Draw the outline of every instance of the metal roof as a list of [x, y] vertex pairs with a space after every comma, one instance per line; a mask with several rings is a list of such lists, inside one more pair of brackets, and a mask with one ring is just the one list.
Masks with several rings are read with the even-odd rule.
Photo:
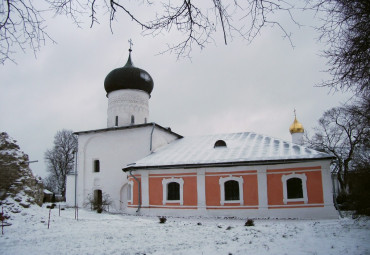
[[[317, 159], [331, 159], [334, 157], [329, 154], [321, 152], [302, 146], [271, 137], [258, 134], [251, 132], [243, 132], [241, 133], [221, 134], [200, 136], [186, 137], [174, 141], [170, 144], [160, 148], [148, 156], [132, 164], [126, 165], [125, 171], [132, 169], [143, 168], [155, 168], [160, 166], [170, 168], [177, 166], [200, 165], [198, 166], [213, 165], [230, 165], [255, 164], [263, 162], [265, 165], [268, 162], [280, 163], [289, 161], [293, 162]], [[226, 146], [215, 146], [215, 143], [220, 140], [224, 141]]]

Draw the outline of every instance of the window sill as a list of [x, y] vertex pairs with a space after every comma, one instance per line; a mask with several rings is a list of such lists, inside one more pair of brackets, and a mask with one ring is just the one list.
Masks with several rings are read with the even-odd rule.
[[239, 200], [224, 200], [220, 201], [221, 206], [222, 205], [227, 204], [238, 204], [243, 205], [243, 201]]
[[167, 201], [163, 201], [163, 205], [170, 204], [178, 204], [183, 205], [183, 201], [179, 200], [165, 200]]
[[283, 200], [284, 204], [287, 204], [291, 202], [302, 202], [306, 204], [308, 203], [308, 200], [303, 198], [298, 198], [300, 199], [285, 199]]

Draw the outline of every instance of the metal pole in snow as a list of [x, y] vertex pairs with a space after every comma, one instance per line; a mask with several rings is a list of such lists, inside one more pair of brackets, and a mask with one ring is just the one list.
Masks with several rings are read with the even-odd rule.
[[77, 196], [77, 155], [78, 157], [77, 151], [74, 151], [74, 161], [75, 159], [74, 164], [75, 162], [74, 167], [74, 173], [75, 185], [74, 189], [75, 195], [75, 219], [79, 220], [78, 219], [78, 213]]
[[48, 228], [49, 230], [50, 222], [51, 209], [51, 207], [49, 210], [49, 215], [48, 224]]
[[4, 230], [3, 232], [4, 226], [4, 221], [5, 217], [3, 211], [3, 206], [2, 208], [1, 220], [2, 224], [2, 235], [4, 235]]

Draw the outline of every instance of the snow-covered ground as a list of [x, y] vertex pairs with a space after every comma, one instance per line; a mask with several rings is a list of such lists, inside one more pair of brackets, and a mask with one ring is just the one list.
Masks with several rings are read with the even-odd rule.
[[11, 226], [4, 227], [4, 235], [0, 235], [0, 254], [4, 255], [33, 254], [166, 254], [289, 254], [344, 254], [348, 255], [363, 254], [370, 254], [370, 221], [367, 217], [356, 220], [349, 218], [334, 220], [255, 220], [255, 227], [244, 227], [245, 220], [236, 219], [168, 218], [166, 224], [160, 224], [157, 217], [133, 216], [106, 213], [100, 214], [86, 210], [79, 209], [79, 221], [74, 219], [74, 209], [68, 209], [61, 211], [61, 216], [58, 215], [58, 209], [51, 210], [51, 216], [50, 229], [48, 229], [48, 219], [49, 209], [32, 206], [13, 217]]

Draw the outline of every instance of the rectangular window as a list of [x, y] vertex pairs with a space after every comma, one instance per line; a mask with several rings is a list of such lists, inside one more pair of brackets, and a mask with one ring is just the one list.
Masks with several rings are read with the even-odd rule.
[[100, 161], [98, 160], [94, 160], [94, 172], [100, 172]]
[[115, 126], [118, 126], [118, 116], [116, 116], [115, 119]]

